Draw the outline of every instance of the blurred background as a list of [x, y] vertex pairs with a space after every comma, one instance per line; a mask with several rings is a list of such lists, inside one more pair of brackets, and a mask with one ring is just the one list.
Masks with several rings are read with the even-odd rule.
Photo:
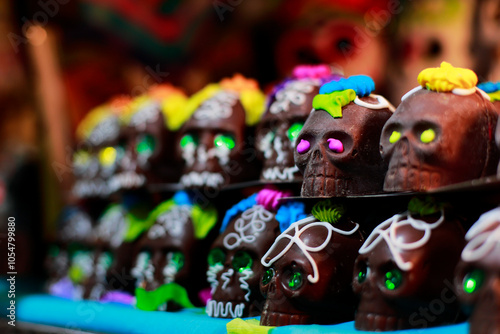
[[300, 64], [328, 63], [346, 75], [367, 74], [375, 80], [377, 93], [385, 95], [396, 107], [405, 92], [416, 86], [418, 72], [427, 67], [437, 67], [443, 61], [476, 71], [480, 81], [500, 81], [500, 0], [309, 0], [37, 0], [0, 1], [0, 200], [1, 266], [6, 269], [6, 244], [7, 216], [16, 217], [17, 274], [36, 275], [42, 273], [43, 247], [54, 238], [56, 218], [62, 207], [72, 202], [72, 151], [74, 147], [76, 126], [89, 110], [117, 94], [140, 95], [152, 85], [169, 82], [192, 94], [210, 83], [238, 72], [258, 80], [264, 90], [269, 91], [273, 84], [288, 75], [293, 66]]

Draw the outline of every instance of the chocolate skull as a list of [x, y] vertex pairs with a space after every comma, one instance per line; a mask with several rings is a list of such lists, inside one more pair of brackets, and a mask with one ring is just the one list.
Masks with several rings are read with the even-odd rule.
[[119, 145], [121, 133], [118, 114], [123, 111], [124, 106], [128, 103], [128, 99], [124, 98], [117, 98], [106, 104], [98, 107], [89, 112], [77, 129], [77, 134], [80, 139], [80, 143], [73, 155], [73, 170], [76, 180], [73, 188], [73, 192], [78, 198], [99, 197], [106, 197], [110, 192], [107, 182], [112, 175], [117, 171], [118, 163], [125, 150]]
[[469, 322], [470, 328], [469, 333], [475, 334], [498, 333], [500, 329], [500, 322], [498, 317], [500, 310], [500, 240], [500, 208], [496, 208], [483, 214], [467, 233], [465, 238], [468, 242], [462, 253], [461, 260], [457, 266], [455, 280], [456, 289], [459, 298], [470, 315]]
[[[351, 89], [339, 92], [335, 91], [329, 95], [325, 94], [316, 95], [315, 99], [322, 98], [332, 100], [318, 106], [309, 116], [297, 139], [296, 149], [294, 153], [295, 163], [304, 176], [301, 193], [302, 197], [324, 197], [369, 194], [381, 191], [387, 165], [382, 161], [379, 151], [379, 141], [382, 128], [386, 121], [391, 115], [392, 106], [382, 97], [374, 95], [363, 97], [352, 96], [341, 106], [340, 115], [326, 110], [331, 106], [338, 106], [331, 95], [341, 94]], [[339, 80], [341, 84], [344, 79]]]
[[460, 89], [456, 94], [452, 92], [438, 92], [426, 89], [410, 91], [384, 126], [380, 142], [382, 156], [389, 165], [384, 184], [384, 191], [421, 191], [475, 179], [495, 174], [499, 158], [498, 148], [495, 146], [493, 130], [496, 126], [498, 115], [493, 106], [481, 91], [469, 87], [467, 95], [459, 95]]
[[211, 286], [211, 300], [208, 301], [206, 311], [210, 317], [229, 318], [255, 316], [260, 314], [263, 302], [262, 296], [259, 289], [259, 283], [264, 272], [260, 260], [279, 233], [279, 223], [275, 218], [276, 210], [266, 206], [260, 199], [267, 190], [259, 192], [260, 197], [256, 194], [242, 201], [228, 211], [223, 223], [223, 231], [217, 238], [211, 248], [208, 258], [209, 267], [207, 273], [208, 280]]
[[262, 263], [267, 269], [262, 278], [261, 289], [266, 298], [261, 317], [260, 324], [266, 326], [278, 326], [300, 324], [320, 324], [337, 323], [352, 320], [354, 316], [355, 304], [350, 282], [352, 275], [353, 264], [359, 248], [363, 242], [363, 238], [358, 230], [358, 225], [351, 222], [345, 222], [334, 225], [330, 223], [320, 221], [312, 216], [291, 224], [275, 241], [269, 250], [262, 258]]
[[183, 110], [186, 99], [185, 95], [179, 90], [170, 85], [166, 84], [152, 87], [147, 95], [138, 97], [129, 104], [129, 111], [124, 117], [126, 125], [124, 131], [125, 143], [125, 152], [119, 162], [118, 172], [110, 181], [110, 187], [112, 191], [123, 189], [132, 189], [142, 187], [146, 184], [172, 182], [177, 181], [179, 166], [175, 154], [175, 148], [172, 144], [175, 140], [175, 132], [183, 120]]
[[298, 135], [311, 111], [313, 98], [319, 91], [319, 86], [327, 79], [332, 80], [333, 76], [329, 67], [325, 65], [309, 66], [302, 65], [295, 68], [293, 77], [277, 85], [271, 95], [267, 110], [257, 128], [257, 149], [264, 162], [260, 178], [264, 181], [302, 181], [302, 176], [295, 164], [293, 153]]
[[[210, 237], [206, 237], [216, 222], [216, 216], [213, 209], [205, 208], [206, 213], [212, 212], [204, 216], [194, 215], [197, 209], [184, 192], [179, 192], [173, 198], [158, 205], [151, 214], [154, 220], [153, 224], [139, 240], [136, 249], [137, 249], [131, 272], [136, 281], [136, 287], [140, 289], [142, 294], [136, 293], [139, 308], [154, 310], [165, 310], [170, 311], [189, 306], [178, 295], [187, 296], [190, 302], [198, 304], [198, 293], [206, 284], [203, 264], [196, 260], [198, 255], [209, 247]], [[167, 290], [169, 285], [179, 291], [184, 290], [173, 297], [162, 292]], [[157, 302], [148, 305], [147, 294], [157, 294]], [[205, 234], [201, 235], [196, 229], [200, 227], [200, 223], [206, 226]]]
[[[180, 131], [179, 153], [186, 164], [180, 182], [184, 186], [190, 188], [202, 188], [219, 189], [225, 185], [255, 178], [258, 171], [255, 165], [257, 162], [251, 149], [250, 128], [246, 125], [254, 125], [262, 113], [264, 97], [253, 82], [240, 76], [235, 76], [232, 81], [242, 85], [250, 85], [249, 89], [241, 92], [237, 91], [238, 87], [228, 88], [222, 84], [202, 102], [191, 117], [184, 125]], [[203, 90], [200, 94], [211, 90], [212, 85]], [[247, 99], [241, 98], [248, 93], [252, 95]], [[244, 103], [250, 102], [253, 98], [253, 103], [245, 107]]]
[[353, 286], [354, 292], [361, 298], [355, 318], [355, 329], [370, 331], [387, 331], [411, 328], [421, 328], [453, 323], [459, 318], [459, 304], [455, 294], [452, 282], [453, 272], [463, 245], [463, 231], [459, 222], [455, 219], [447, 219], [441, 210], [441, 214], [417, 218], [408, 213], [394, 215], [375, 228], [359, 251], [359, 255], [355, 263]]

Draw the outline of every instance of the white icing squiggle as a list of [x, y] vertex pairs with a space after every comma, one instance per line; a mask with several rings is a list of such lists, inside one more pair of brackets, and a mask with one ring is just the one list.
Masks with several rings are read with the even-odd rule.
[[463, 251], [461, 256], [464, 261], [472, 262], [477, 261], [483, 258], [497, 247], [500, 247], [500, 207], [499, 207], [482, 214], [476, 223], [470, 228], [465, 237], [468, 242]]
[[395, 107], [387, 100], [382, 96], [381, 95], [373, 94], [368, 95], [373, 98], [377, 99], [378, 103], [379, 104], [374, 104], [363, 101], [356, 96], [354, 103], [365, 108], [378, 110], [379, 109], [384, 109], [386, 108], [393, 112], [395, 111]]
[[229, 314], [231, 318], [238, 318], [242, 317], [245, 306], [243, 302], [234, 306], [234, 309], [232, 302], [226, 302], [228, 303], [213, 301], [215, 300], [209, 300], [206, 307], [206, 312], [208, 316], [213, 317], [227, 317]]
[[244, 291], [246, 291], [246, 293], [244, 297], [247, 302], [250, 302], [250, 298], [249, 297], [251, 293], [249, 285], [247, 281], [254, 273], [253, 270], [249, 269], [245, 269], [241, 274], [239, 278], [240, 286], [240, 288]]
[[211, 293], [213, 294], [216, 289], [218, 285], [218, 281], [216, 277], [218, 272], [222, 270], [224, 266], [223, 265], [219, 263], [209, 267], [206, 274], [207, 276], [207, 282], [210, 284], [211, 288]]
[[192, 186], [205, 186], [217, 188], [224, 184], [224, 177], [219, 173], [212, 173], [204, 171], [200, 173], [196, 172], [191, 172], [181, 177], [180, 182], [182, 185], [187, 187]]
[[277, 114], [281, 112], [287, 112], [291, 103], [295, 105], [301, 105], [305, 103], [306, 99], [306, 94], [311, 93], [319, 82], [312, 80], [302, 80], [298, 81], [293, 81], [286, 84], [284, 88], [277, 92], [275, 96], [276, 100], [270, 105], [269, 111], [273, 114]]
[[[247, 243], [253, 243], [256, 239], [259, 233], [265, 230], [266, 223], [272, 220], [273, 214], [260, 205], [255, 205], [251, 208], [244, 211], [241, 215], [235, 222], [234, 226], [236, 233], [234, 232], [228, 233], [223, 240], [223, 245], [228, 249], [233, 249], [239, 246], [242, 242]], [[247, 234], [245, 233], [250, 230], [251, 234]]]
[[229, 268], [226, 272], [222, 273], [220, 277], [223, 282], [221, 289], [226, 289], [230, 281], [232, 276], [234, 275], [234, 270], [231, 268]]
[[287, 167], [281, 170], [279, 167], [275, 166], [275, 167], [264, 169], [262, 173], [263, 174], [263, 178], [267, 180], [290, 180], [290, 181], [294, 179], [294, 174], [298, 172], [299, 171], [298, 167], [295, 166], [291, 167]]
[[233, 93], [225, 91], [221, 91], [211, 98], [205, 101], [196, 111], [193, 116], [195, 119], [202, 120], [212, 120], [225, 119], [229, 118], [232, 114], [232, 108], [236, 103], [238, 99], [237, 95]]
[[[413, 218], [409, 212], [401, 214], [397, 214], [378, 225], [373, 231], [359, 250], [359, 254], [365, 254], [371, 251], [383, 240], [385, 241], [396, 263], [400, 269], [406, 271], [411, 269], [414, 263], [410, 262], [405, 262], [402, 257], [401, 252], [405, 250], [412, 250], [417, 249], [425, 245], [431, 236], [432, 230], [439, 226], [444, 220], [444, 212], [442, 209], [440, 219], [433, 223], [428, 223], [424, 221]], [[410, 225], [416, 230], [423, 231], [424, 235], [417, 241], [408, 243], [398, 239], [397, 230], [399, 227]]]
[[168, 284], [174, 281], [176, 275], [178, 271], [176, 264], [172, 261], [173, 256], [173, 252], [169, 252], [166, 256], [166, 266], [164, 267], [162, 272], [164, 277], [164, 284]]
[[[319, 281], [319, 274], [317, 264], [310, 254], [310, 252], [318, 252], [324, 249], [330, 241], [333, 233], [334, 232], [344, 235], [351, 235], [357, 231], [360, 225], [355, 223], [355, 227], [350, 231], [346, 231], [336, 228], [327, 222], [318, 222], [315, 217], [310, 216], [291, 224], [283, 233], [278, 236], [273, 244], [263, 257], [262, 256], [261, 262], [263, 266], [268, 267], [285, 255], [294, 244], [299, 247], [309, 261], [313, 269], [313, 275], [308, 275], [307, 278], [311, 283], [315, 283]], [[328, 234], [321, 245], [314, 247], [306, 245], [300, 238], [301, 234], [305, 232], [308, 229], [315, 226], [319, 226], [323, 227], [327, 230]], [[267, 262], [266, 259], [275, 248], [278, 242], [283, 239], [289, 239], [288, 245], [277, 255]], [[287, 233], [294, 229], [293, 236]]]
[[189, 167], [193, 165], [195, 161], [195, 156], [194, 156], [196, 149], [196, 145], [192, 142], [187, 144], [181, 149], [181, 153], [183, 160], [187, 163], [185, 164]]
[[151, 239], [156, 239], [164, 236], [168, 234], [175, 238], [180, 237], [184, 231], [184, 228], [190, 217], [191, 209], [191, 205], [178, 205], [171, 207], [168, 211], [164, 212], [157, 217], [156, 222], [148, 231], [148, 237]]

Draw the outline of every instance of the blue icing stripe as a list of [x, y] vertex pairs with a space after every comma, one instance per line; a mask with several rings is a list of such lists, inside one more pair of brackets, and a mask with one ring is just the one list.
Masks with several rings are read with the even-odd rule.
[[487, 93], [492, 93], [500, 90], [500, 82], [485, 82], [477, 85], [478, 88], [486, 92]]
[[231, 220], [233, 218], [240, 213], [252, 207], [257, 204], [257, 193], [256, 193], [247, 198], [242, 200], [232, 207], [226, 211], [220, 230], [220, 233], [223, 233], [227, 226]]
[[370, 94], [375, 90], [375, 84], [372, 78], [368, 76], [364, 75], [358, 75], [354, 76], [350, 76], [349, 78], [342, 78], [338, 81], [332, 81], [321, 86], [319, 93], [322, 94], [329, 94], [336, 91], [342, 91], [348, 89], [353, 89], [358, 97], [368, 96]]
[[294, 201], [292, 202], [287, 202], [281, 205], [278, 210], [275, 218], [279, 223], [281, 232], [283, 232], [293, 223], [306, 217], [305, 209], [305, 205], [301, 202]]

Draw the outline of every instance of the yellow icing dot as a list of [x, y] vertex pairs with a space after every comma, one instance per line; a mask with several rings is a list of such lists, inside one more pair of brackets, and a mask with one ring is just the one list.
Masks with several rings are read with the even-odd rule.
[[392, 145], [393, 144], [399, 140], [401, 136], [401, 133], [397, 131], [393, 131], [389, 139], [389, 141]]
[[428, 129], [424, 131], [423, 131], [420, 138], [423, 143], [428, 143], [432, 142], [435, 138], [435, 131], [432, 129]]
[[442, 62], [440, 68], [429, 68], [422, 70], [418, 76], [418, 81], [421, 86], [429, 90], [440, 92], [449, 92], [456, 88], [468, 89], [473, 88], [476, 86], [478, 79], [476, 74], [471, 69], [457, 68], [453, 67], [452, 65], [446, 62]]
[[117, 152], [115, 148], [111, 147], [106, 147], [99, 152], [99, 160], [101, 164], [102, 165], [106, 167], [111, 166], [115, 161], [117, 156]]

